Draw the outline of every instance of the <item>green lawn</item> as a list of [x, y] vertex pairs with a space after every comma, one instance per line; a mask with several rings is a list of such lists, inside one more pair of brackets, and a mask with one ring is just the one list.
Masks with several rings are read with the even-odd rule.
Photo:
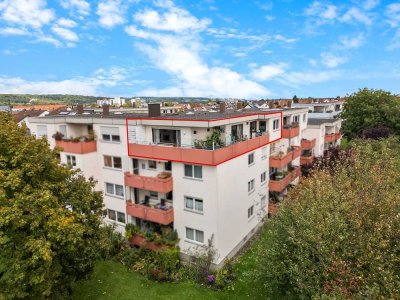
[[159, 283], [152, 281], [137, 273], [128, 270], [122, 265], [118, 263], [110, 261], [99, 262], [96, 266], [93, 276], [88, 280], [78, 284], [74, 289], [73, 299], [77, 300], [82, 299], [116, 299], [120, 300], [127, 299], [178, 299], [182, 300], [191, 299], [261, 299], [263, 298], [254, 291], [254, 274], [250, 271], [255, 267], [257, 256], [257, 249], [255, 246], [265, 237], [263, 236], [240, 257], [235, 267], [237, 271], [237, 277], [234, 284], [234, 290], [230, 291], [215, 291], [207, 288], [203, 288], [191, 282], [167, 283]]

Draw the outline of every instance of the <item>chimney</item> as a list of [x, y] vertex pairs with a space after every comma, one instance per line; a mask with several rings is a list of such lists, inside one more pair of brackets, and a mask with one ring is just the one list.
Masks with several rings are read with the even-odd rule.
[[292, 107], [292, 100], [288, 100], [287, 103], [287, 107], [290, 108]]
[[237, 110], [241, 110], [242, 108], [242, 102], [241, 101], [237, 101]]
[[77, 107], [77, 114], [83, 114], [83, 104], [78, 104]]
[[222, 101], [219, 103], [219, 112], [221, 113], [225, 113], [226, 109], [226, 103]]
[[149, 103], [148, 106], [148, 116], [151, 117], [157, 117], [161, 116], [161, 110], [160, 103]]
[[109, 106], [108, 104], [104, 104], [102, 107], [103, 112], [103, 116], [109, 116]]

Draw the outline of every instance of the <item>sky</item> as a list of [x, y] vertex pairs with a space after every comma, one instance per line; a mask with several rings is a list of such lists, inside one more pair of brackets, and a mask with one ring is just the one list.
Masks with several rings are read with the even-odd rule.
[[365, 87], [400, 93], [400, 2], [372, 0], [322, 1], [282, 0], [278, 1], [246, 0], [154, 0], [0, 0], [0, 93], [71, 94], [106, 96], [179, 96], [259, 99], [263, 98], [324, 97], [344, 96]]

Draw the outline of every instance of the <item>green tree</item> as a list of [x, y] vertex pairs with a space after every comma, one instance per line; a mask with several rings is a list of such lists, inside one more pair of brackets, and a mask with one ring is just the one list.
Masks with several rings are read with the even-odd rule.
[[384, 126], [394, 131], [398, 135], [400, 135], [400, 98], [397, 97], [389, 92], [381, 90], [375, 90], [365, 88], [347, 97], [341, 117], [344, 121], [343, 122], [342, 129], [345, 135], [349, 138], [360, 137], [365, 129]]
[[316, 170], [314, 175], [306, 179], [298, 186], [290, 191], [279, 212], [268, 225], [264, 243], [260, 245], [257, 277], [260, 282], [257, 286], [265, 287], [261, 292], [268, 293], [276, 298], [293, 299], [331, 298], [340, 299], [398, 299], [400, 294], [400, 141], [393, 138], [388, 140], [355, 140], [352, 145], [352, 156], [343, 156], [341, 163], [336, 165], [335, 173], [330, 170]]
[[101, 234], [102, 197], [100, 193], [93, 191], [94, 184], [93, 180], [86, 181], [84, 177], [58, 163], [55, 152], [50, 149], [45, 139], [38, 140], [26, 135], [26, 128], [21, 128], [14, 123], [9, 115], [0, 114], [0, 275], [0, 299], [27, 298], [60, 298], [67, 297], [74, 282], [85, 277], [91, 273], [95, 262], [99, 257], [102, 244]]
[[299, 101], [298, 97], [295, 95], [294, 95], [292, 100], [293, 100], [294, 103], [298, 103]]

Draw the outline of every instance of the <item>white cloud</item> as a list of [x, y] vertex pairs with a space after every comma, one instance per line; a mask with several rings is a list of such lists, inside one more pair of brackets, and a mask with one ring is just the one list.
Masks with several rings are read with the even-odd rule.
[[0, 4], [1, 17], [5, 22], [15, 24], [20, 26], [24, 26], [31, 27], [35, 29], [40, 29], [44, 25], [49, 24], [55, 17], [54, 10], [46, 8], [46, 1], [42, 0], [3, 0]]
[[278, 41], [282, 41], [288, 43], [292, 43], [296, 41], [296, 39], [294, 38], [287, 38], [279, 34], [277, 35], [276, 36], [275, 34], [274, 39]]
[[123, 84], [126, 78], [125, 74], [127, 73], [125, 69], [117, 67], [113, 67], [107, 70], [103, 69], [96, 70], [93, 75], [89, 77], [79, 77], [58, 81], [28, 81], [18, 77], [0, 77], [0, 90], [5, 93], [20, 94], [20, 93], [43, 94], [70, 94], [93, 95], [98, 95], [103, 87], [110, 87]]
[[37, 37], [36, 38], [35, 42], [42, 42], [51, 44], [55, 46], [56, 47], [62, 47], [63, 45], [60, 41], [51, 36], [50, 36], [43, 34], [39, 34], [35, 36]]
[[279, 64], [275, 64], [265, 65], [253, 70], [251, 74], [252, 77], [257, 80], [262, 81], [273, 79], [276, 77], [285, 73], [285, 69], [287, 68], [287, 64], [283, 63], [277, 63]]
[[353, 37], [345, 36], [341, 37], [340, 40], [341, 48], [348, 49], [354, 48], [358, 48], [363, 45], [365, 39], [363, 33], [359, 33], [358, 35]]
[[363, 8], [366, 10], [370, 10], [374, 8], [379, 5], [380, 1], [381, 0], [366, 0], [363, 5]]
[[312, 16], [317, 18], [318, 19], [317, 23], [320, 24], [326, 23], [328, 21], [335, 19], [338, 15], [336, 6], [324, 3], [322, 3], [319, 1], [314, 1], [310, 6], [305, 9], [304, 14], [307, 16]]
[[345, 57], [337, 56], [330, 53], [327, 53], [323, 52], [325, 53], [321, 53], [321, 63], [327, 67], [330, 68], [334, 68], [341, 64], [345, 63], [347, 60], [347, 58]]
[[53, 32], [63, 39], [69, 42], [77, 42], [79, 39], [78, 35], [76, 33], [69, 29], [57, 26], [53, 26], [52, 29]]
[[328, 5], [325, 11], [323, 11], [321, 16], [325, 19], [335, 19], [337, 16], [337, 7], [333, 5]]
[[161, 14], [154, 10], [146, 10], [139, 12], [134, 15], [135, 20], [141, 24], [144, 27], [151, 29], [170, 31], [178, 33], [185, 31], [194, 30], [203, 30], [212, 22], [208, 19], [204, 19], [200, 20], [190, 14], [188, 11], [172, 6], [165, 12]]
[[400, 3], [392, 3], [386, 7], [385, 14], [387, 18], [387, 22], [393, 27], [396, 27], [400, 25]]
[[125, 30], [129, 35], [143, 39], [149, 43], [137, 43], [137, 47], [147, 55], [156, 67], [173, 76], [176, 85], [161, 89], [148, 89], [139, 93], [142, 95], [167, 96], [169, 95], [182, 96], [238, 97], [243, 98], [266, 97], [271, 93], [263, 86], [246, 78], [240, 74], [225, 67], [213, 67], [204, 62], [201, 56], [204, 47], [199, 40], [199, 35], [195, 33], [207, 29], [208, 20], [200, 20], [192, 16], [188, 11], [175, 7], [170, 0], [156, 3], [165, 11], [160, 13], [153, 10], [146, 10], [144, 15], [135, 15], [135, 20], [142, 25], [142, 30], [134, 26], [128, 26]]
[[6, 27], [4, 28], [0, 28], [0, 35], [10, 36], [15, 35], [15, 36], [22, 35], [29, 35], [29, 33], [26, 29], [20, 28], [10, 27]]
[[341, 76], [341, 71], [320, 71], [316, 72], [312, 71], [298, 72], [292, 72], [285, 74], [278, 81], [283, 84], [293, 87], [297, 87], [303, 85], [308, 85], [316, 83], [320, 83], [338, 78]]
[[123, 5], [121, 0], [103, 0], [98, 4], [97, 13], [99, 16], [99, 22], [103, 27], [110, 28], [114, 27], [118, 25], [125, 23], [125, 6]]
[[90, 11], [90, 3], [84, 0], [62, 0], [61, 3], [61, 4], [63, 8], [71, 10], [72, 14], [76, 14], [78, 15], [85, 16], [89, 15]]
[[58, 20], [57, 23], [59, 26], [69, 28], [73, 28], [77, 26], [78, 24], [74, 21], [70, 19], [62, 18]]
[[364, 12], [363, 12], [359, 9], [355, 7], [352, 7], [341, 17], [338, 19], [342, 22], [349, 23], [353, 22], [357, 22], [362, 23], [369, 26], [370, 25], [372, 25], [372, 20], [369, 15], [368, 15]]
[[400, 27], [396, 32], [392, 39], [387, 47], [388, 50], [395, 50], [400, 48]]
[[241, 58], [239, 57], [247, 57], [247, 53], [243, 52], [237, 52], [233, 54], [233, 56]]

